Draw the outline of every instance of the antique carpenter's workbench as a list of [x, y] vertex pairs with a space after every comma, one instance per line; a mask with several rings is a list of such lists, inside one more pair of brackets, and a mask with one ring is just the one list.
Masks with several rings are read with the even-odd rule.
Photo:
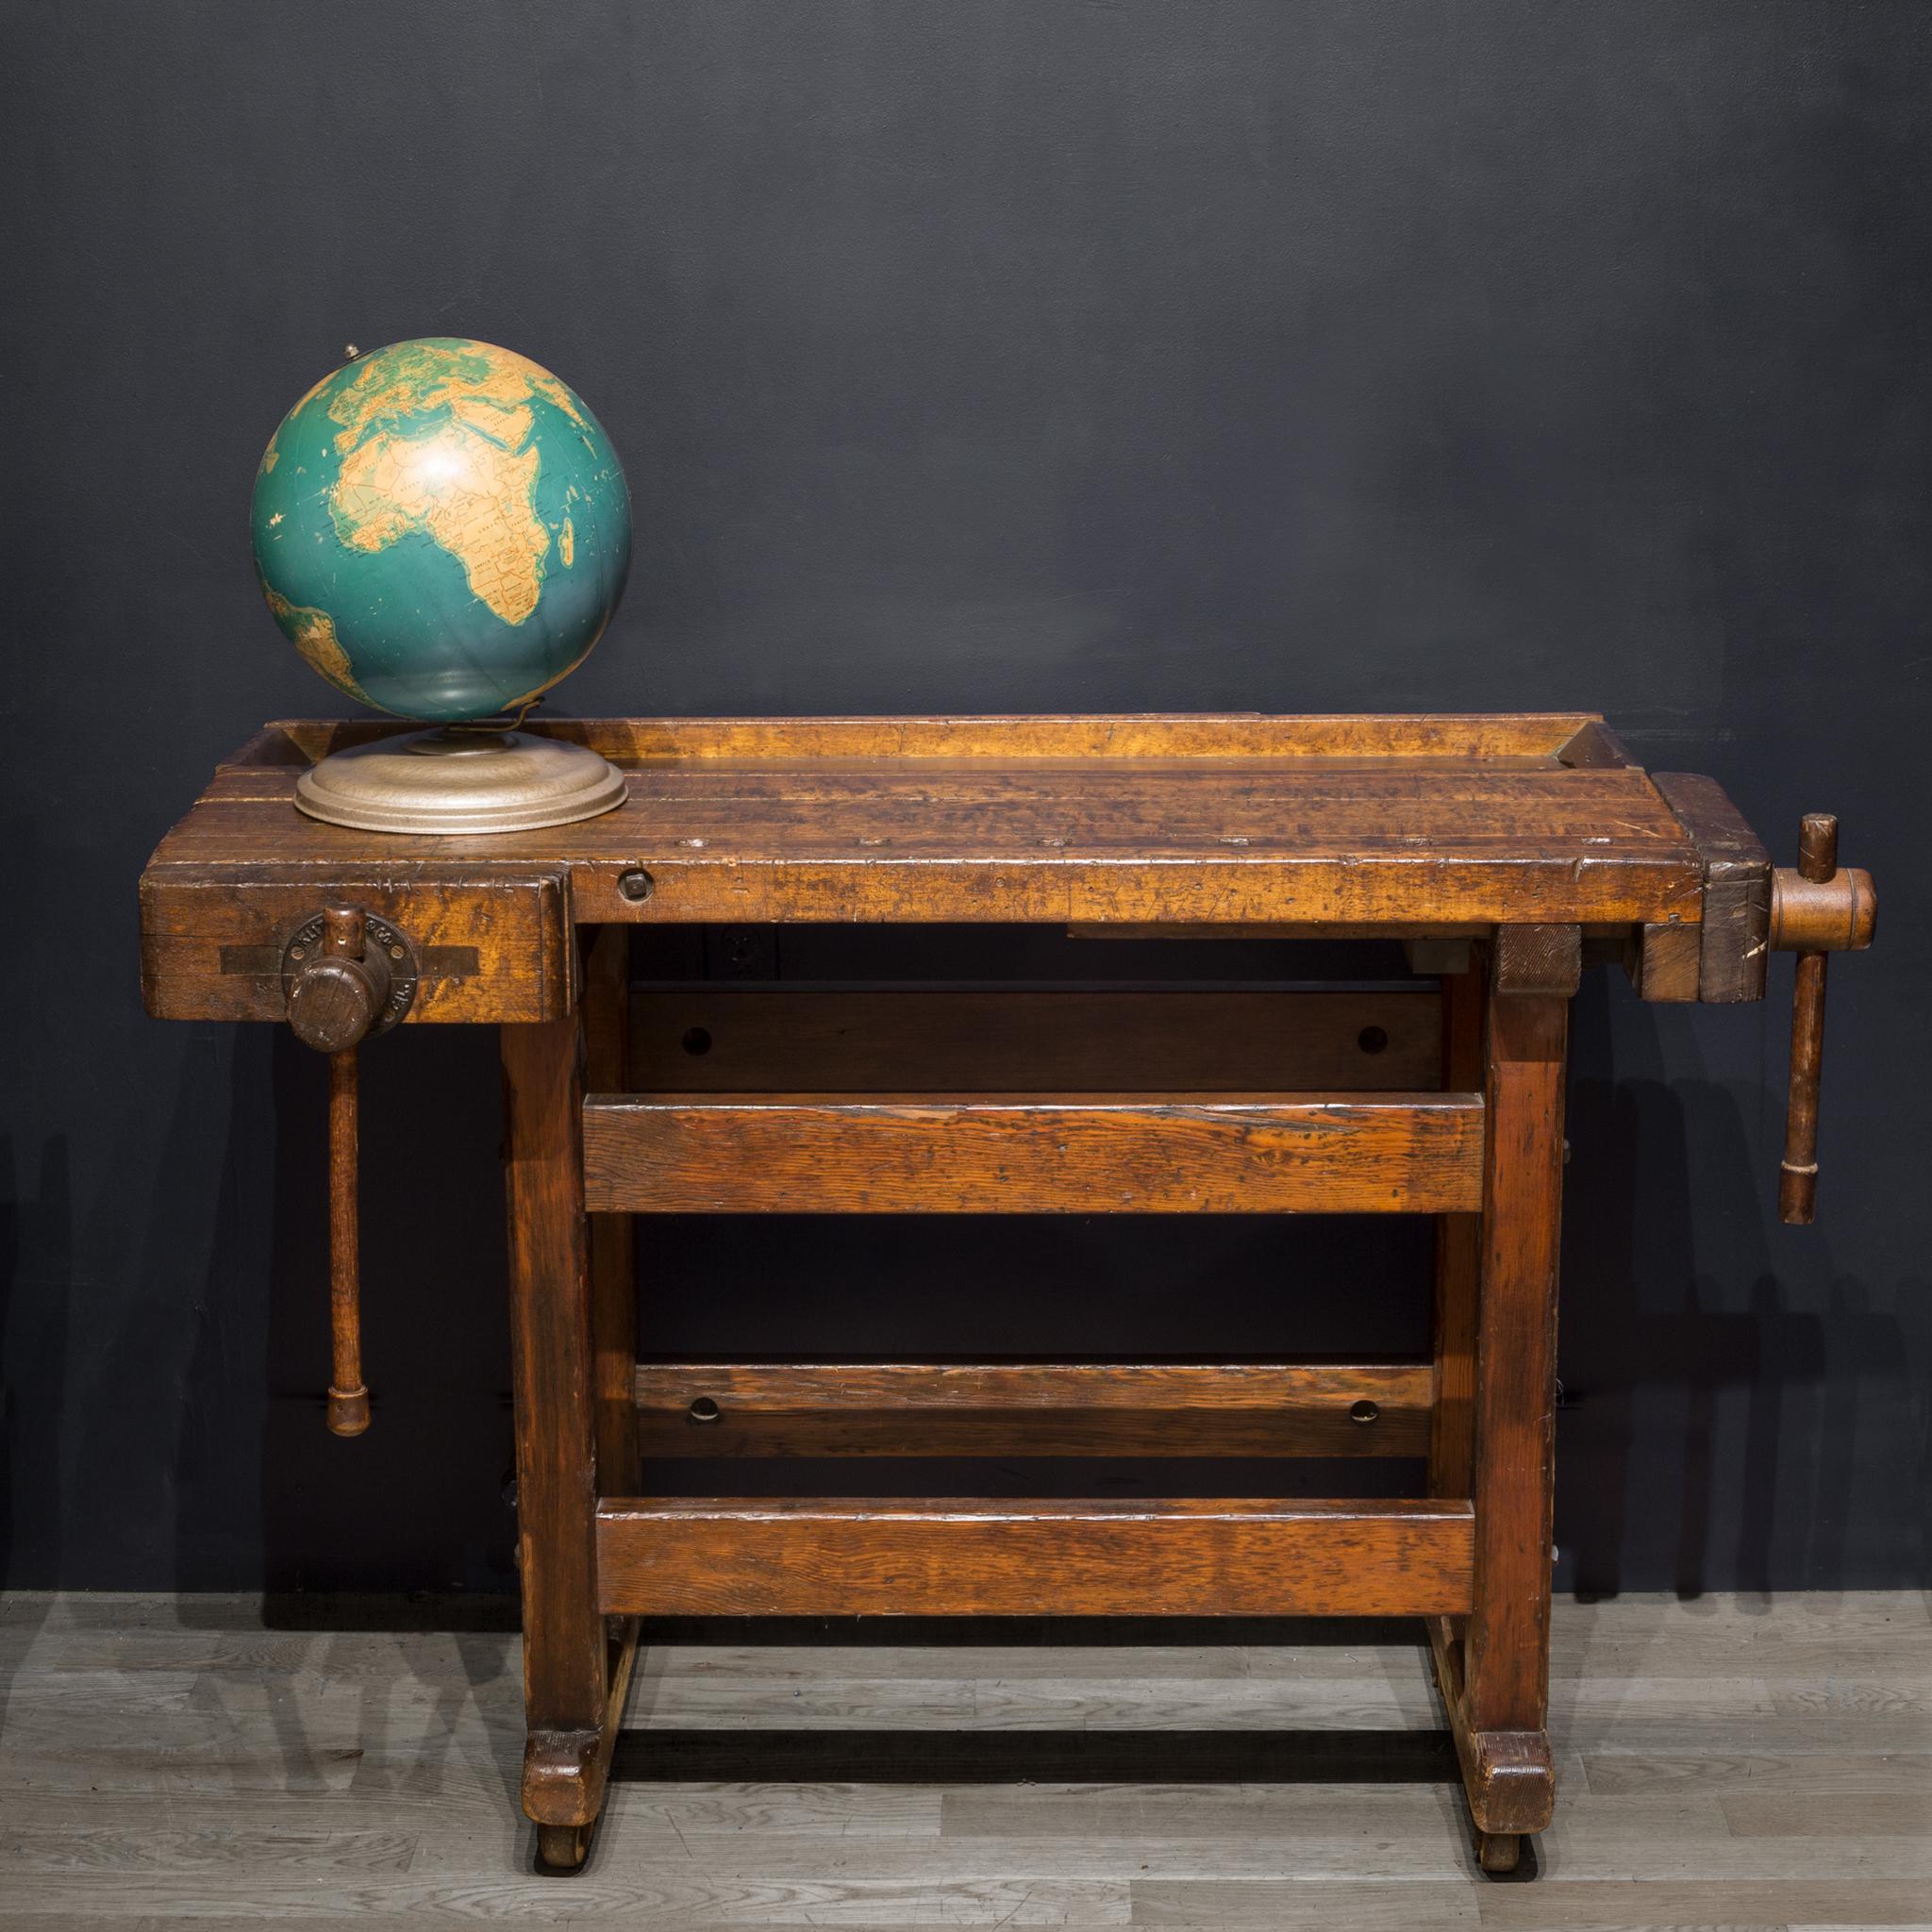
[[[1424, 1618], [1485, 1870], [1506, 1870], [1552, 1812], [1546, 1712], [1556, 1289], [1568, 1003], [1586, 962], [1619, 962], [1650, 1001], [1760, 999], [1770, 947], [1800, 952], [1785, 1215], [1809, 1218], [1824, 955], [1870, 941], [1871, 880], [1837, 867], [1832, 821], [1807, 819], [1799, 868], [1778, 871], [1719, 789], [1701, 776], [1646, 775], [1593, 716], [641, 720], [552, 724], [622, 767], [629, 796], [609, 814], [558, 829], [450, 840], [345, 831], [298, 815], [292, 789], [309, 761], [380, 726], [277, 724], [237, 753], [156, 853], [142, 881], [145, 997], [161, 1018], [283, 1021], [330, 1056], [335, 1429], [368, 1425], [356, 1320], [355, 1044], [398, 1021], [497, 1025], [506, 1079], [508, 1231], [528, 1737], [522, 1795], [548, 1863], [579, 1862], [599, 1810], [642, 1614], [1404, 1614]], [[1358, 1364], [638, 1364], [630, 1215], [676, 1212], [1424, 1213], [1438, 1225], [1434, 1359]], [[626, 927], [640, 923], [1041, 923], [1102, 934], [1407, 940], [1414, 991], [630, 991]], [[694, 1429], [706, 1455], [1425, 1456], [1426, 1491], [1399, 1501], [653, 1498], [641, 1475], [651, 1455], [691, 1452]]]

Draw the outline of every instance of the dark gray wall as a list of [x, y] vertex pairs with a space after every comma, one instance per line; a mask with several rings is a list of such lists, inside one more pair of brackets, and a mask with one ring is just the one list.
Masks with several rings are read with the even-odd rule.
[[[576, 711], [1599, 708], [1652, 764], [1713, 772], [1787, 858], [1799, 811], [1833, 808], [1887, 895], [1881, 946], [1833, 980], [1821, 1225], [1788, 1232], [1774, 1218], [1788, 966], [1761, 1009], [1645, 1009], [1599, 974], [1578, 1002], [1564, 1337], [1562, 1574], [1595, 1588], [1924, 1583], [1928, 1480], [1924, 807], [1932, 12], [1918, 5], [1708, 0], [1608, 6], [880, 4], [7, 5], [0, 9], [5, 213], [0, 464], [6, 780], [6, 1581], [87, 1585], [500, 1585], [509, 1576], [495, 1076], [487, 1036], [415, 1028], [368, 1056], [370, 1347], [381, 1421], [358, 1445], [321, 1437], [320, 1066], [275, 1031], [150, 1024], [136, 999], [135, 874], [215, 759], [266, 717], [337, 709], [261, 610], [243, 536], [252, 468], [279, 414], [352, 341], [465, 332], [534, 354], [590, 398], [625, 457], [640, 554], [627, 605], [565, 700]], [[1413, 1334], [1415, 1242], [1357, 1230], [1061, 1224], [1029, 1230], [658, 1229], [645, 1307], [666, 1347], [738, 1330], [776, 1345], [1288, 1347]]]

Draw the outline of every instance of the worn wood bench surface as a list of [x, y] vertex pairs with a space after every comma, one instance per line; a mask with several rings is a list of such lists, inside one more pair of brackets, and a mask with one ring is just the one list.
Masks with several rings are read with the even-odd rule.
[[[587, 741], [626, 772], [630, 794], [622, 808], [577, 825], [461, 841], [363, 834], [301, 818], [289, 809], [297, 775], [314, 757], [372, 735], [366, 728], [305, 723], [271, 726], [220, 769], [200, 803], [155, 856], [156, 888], [299, 871], [317, 876], [424, 868], [430, 885], [482, 886], [466, 868], [567, 873], [582, 921], [901, 920], [1349, 924], [1700, 922], [1704, 865], [1691, 834], [1597, 720], [1567, 716], [1459, 719], [715, 720], [556, 723], [545, 728]], [[649, 897], [625, 896], [625, 874], [649, 872]]]
[[[575, 826], [460, 840], [370, 834], [315, 823], [293, 809], [294, 782], [311, 760], [385, 728], [318, 722], [272, 724], [225, 763], [142, 876], [143, 974], [150, 1009], [168, 1018], [282, 1020], [284, 946], [326, 906], [406, 935], [421, 977], [407, 1021], [502, 1025], [527, 1727], [523, 1799], [552, 1861], [575, 1862], [602, 1804], [642, 1614], [1405, 1614], [1424, 1618], [1486, 1867], [1504, 1870], [1550, 1817], [1555, 1780], [1546, 1725], [1555, 1299], [1568, 1003], [1587, 956], [1618, 960], [1649, 1000], [1760, 998], [1773, 879], [1764, 849], [1708, 779], [1647, 775], [1592, 715], [553, 721], [625, 773], [624, 805]], [[1419, 1363], [639, 1363], [631, 1217], [641, 1212], [1428, 1213], [1438, 1224], [1435, 1348]], [[632, 989], [631, 924], [1044, 923], [1092, 935], [1404, 937], [1423, 980], [1346, 990]], [[1419, 1494], [1374, 1501], [665, 1498], [647, 1491], [650, 1456], [1041, 1454], [1410, 1456], [1426, 1460]]]

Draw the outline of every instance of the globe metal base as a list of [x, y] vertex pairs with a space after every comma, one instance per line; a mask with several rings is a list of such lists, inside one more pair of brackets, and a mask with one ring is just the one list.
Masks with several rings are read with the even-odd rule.
[[513, 731], [441, 727], [402, 738], [382, 740], [330, 754], [297, 779], [297, 808], [318, 820], [363, 830], [448, 836], [535, 829], [573, 823], [602, 814], [622, 804], [627, 792], [622, 772], [585, 745]]

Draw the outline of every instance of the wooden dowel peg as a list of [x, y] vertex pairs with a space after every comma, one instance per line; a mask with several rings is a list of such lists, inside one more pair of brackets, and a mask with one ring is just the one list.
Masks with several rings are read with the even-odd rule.
[[364, 1433], [370, 1423], [369, 1400], [361, 1371], [359, 1294], [358, 1161], [358, 1061], [355, 1048], [330, 1055], [328, 1144], [330, 1291], [333, 1373], [327, 1399], [327, 1427], [337, 1436], [351, 1437]]

